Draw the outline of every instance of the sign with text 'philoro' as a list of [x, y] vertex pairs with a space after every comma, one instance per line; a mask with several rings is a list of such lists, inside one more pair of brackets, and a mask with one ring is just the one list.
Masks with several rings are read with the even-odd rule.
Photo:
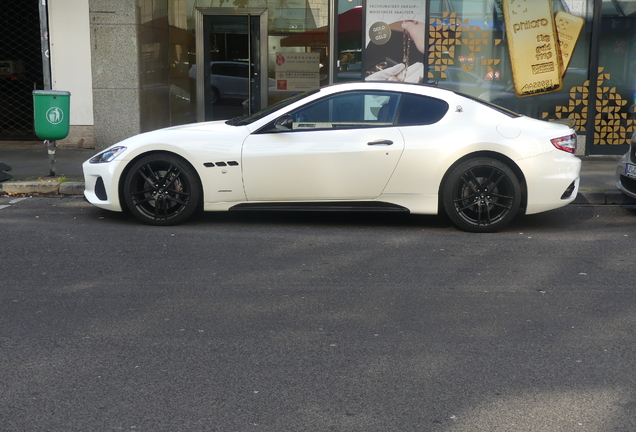
[[509, 54], [512, 68], [515, 94], [520, 97], [560, 90], [562, 86], [563, 67], [552, 8], [551, 0], [503, 0], [503, 8]]

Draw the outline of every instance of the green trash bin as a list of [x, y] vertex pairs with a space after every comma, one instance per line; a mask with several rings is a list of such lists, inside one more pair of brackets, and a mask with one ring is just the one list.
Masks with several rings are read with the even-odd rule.
[[40, 90], [34, 90], [33, 92], [35, 133], [40, 139], [52, 141], [62, 139], [68, 136], [70, 124], [70, 92], [66, 91]]

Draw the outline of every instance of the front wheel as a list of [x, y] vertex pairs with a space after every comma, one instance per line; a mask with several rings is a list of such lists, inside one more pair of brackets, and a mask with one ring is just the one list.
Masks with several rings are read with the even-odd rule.
[[141, 158], [131, 167], [126, 176], [123, 189], [126, 205], [133, 215], [143, 222], [152, 225], [174, 225], [182, 222], [192, 215], [198, 205], [201, 194], [197, 175], [193, 168], [179, 157], [169, 154], [151, 154]]
[[521, 199], [521, 188], [516, 175], [506, 164], [494, 159], [481, 157], [464, 161], [452, 169], [444, 183], [442, 193], [442, 202], [445, 211], [453, 223], [462, 230], [473, 232], [493, 232], [502, 228], [512, 220], [519, 210]]

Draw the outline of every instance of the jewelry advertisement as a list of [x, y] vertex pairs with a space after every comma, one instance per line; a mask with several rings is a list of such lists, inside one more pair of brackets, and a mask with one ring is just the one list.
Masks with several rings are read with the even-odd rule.
[[428, 28], [425, 24], [426, 16], [425, 2], [418, 0], [366, 0], [364, 69], [366, 81], [396, 81], [420, 83], [424, 80], [424, 67], [425, 33]]

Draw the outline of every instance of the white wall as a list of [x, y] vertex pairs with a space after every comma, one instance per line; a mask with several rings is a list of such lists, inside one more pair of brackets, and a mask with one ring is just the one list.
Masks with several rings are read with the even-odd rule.
[[49, 30], [52, 90], [71, 91], [70, 122], [71, 126], [79, 125], [88, 126], [94, 125], [93, 109], [93, 98], [91, 64], [89, 13], [89, 5], [88, 0], [48, 0]]

